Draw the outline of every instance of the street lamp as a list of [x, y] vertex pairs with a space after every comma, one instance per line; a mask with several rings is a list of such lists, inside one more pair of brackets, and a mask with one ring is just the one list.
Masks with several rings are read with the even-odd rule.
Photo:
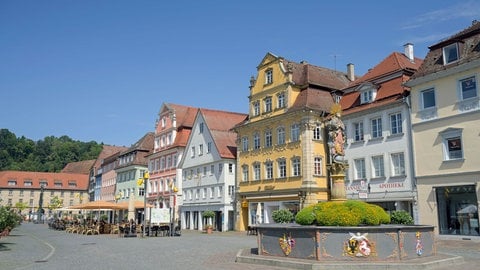
[[143, 235], [145, 238], [146, 234], [146, 211], [147, 193], [147, 183], [150, 177], [148, 171], [147, 171], [143, 173], [143, 177], [138, 179], [137, 183], [138, 183], [139, 187], [143, 185], [144, 189], [144, 202], [143, 221]]

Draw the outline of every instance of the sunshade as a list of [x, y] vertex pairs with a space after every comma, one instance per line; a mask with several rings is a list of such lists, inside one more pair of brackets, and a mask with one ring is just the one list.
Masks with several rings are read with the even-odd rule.
[[[121, 202], [117, 203], [118, 208], [115, 209], [129, 209], [129, 201], [123, 201], [125, 202]], [[142, 201], [135, 201], [134, 203], [134, 207], [135, 209], [139, 209], [144, 208], [144, 202]], [[146, 206], [148, 208], [153, 208], [154, 206], [152, 205], [147, 203]]]
[[106, 201], [91, 201], [85, 203], [68, 207], [70, 209], [89, 209], [93, 210], [98, 209], [108, 209], [112, 210], [119, 209], [124, 209], [114, 202]]

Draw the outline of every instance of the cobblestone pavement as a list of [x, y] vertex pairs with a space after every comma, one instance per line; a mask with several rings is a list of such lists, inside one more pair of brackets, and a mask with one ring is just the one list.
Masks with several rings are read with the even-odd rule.
[[[215, 232], [209, 235], [194, 231], [183, 231], [181, 237], [156, 237], [120, 238], [116, 235], [84, 235], [72, 234], [48, 229], [47, 225], [26, 223], [13, 230], [9, 236], [0, 239], [0, 269], [4, 270], [39, 269], [66, 269], [70, 270], [83, 269], [95, 270], [112, 269], [182, 269], [215, 270], [219, 269], [240, 270], [254, 270], [258, 269], [273, 270], [278, 270], [287, 268], [241, 263], [235, 262], [236, 255], [241, 250], [256, 248], [256, 236], [248, 236], [243, 232]], [[438, 239], [438, 252], [453, 255], [464, 256], [464, 263], [460, 265], [441, 267], [436, 269], [442, 270], [461, 269], [480, 269], [480, 239], [463, 240], [457, 239]]]

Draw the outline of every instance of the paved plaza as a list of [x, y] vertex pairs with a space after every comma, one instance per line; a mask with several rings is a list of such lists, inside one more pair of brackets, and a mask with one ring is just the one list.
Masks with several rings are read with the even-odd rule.
[[[258, 263], [241, 263], [236, 261], [240, 254], [244, 254], [248, 258], [258, 258], [264, 256], [252, 255], [250, 251], [256, 248], [256, 236], [248, 236], [243, 232], [215, 232], [210, 235], [194, 231], [183, 231], [181, 237], [155, 237], [121, 238], [116, 235], [88, 235], [70, 234], [63, 231], [50, 230], [46, 224], [25, 223], [13, 230], [9, 236], [0, 238], [0, 269], [4, 270], [17, 269], [66, 269], [70, 270], [83, 269], [101, 270], [106, 269], [185, 269], [212, 270], [221, 269], [238, 270], [263, 269], [271, 270], [288, 269], [322, 269], [309, 261], [305, 264], [300, 261], [293, 260], [292, 264], [283, 263], [281, 259], [273, 262], [265, 261]], [[438, 254], [446, 258], [456, 257], [462, 260], [448, 260], [445, 264], [437, 263], [434, 268], [424, 268], [429, 269], [449, 270], [454, 269], [480, 269], [480, 239], [442, 238], [438, 240]], [[356, 269], [402, 269], [393, 265], [373, 267], [365, 265], [357, 265]], [[343, 268], [339, 265], [338, 269], [354, 269], [350, 266]]]

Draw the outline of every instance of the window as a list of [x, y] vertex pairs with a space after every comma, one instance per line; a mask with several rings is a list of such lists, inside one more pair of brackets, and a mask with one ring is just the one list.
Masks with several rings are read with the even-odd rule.
[[278, 161], [279, 174], [279, 178], [285, 178], [286, 176], [286, 160], [284, 159], [282, 159]]
[[253, 115], [256, 116], [260, 115], [260, 102], [258, 101], [254, 101], [253, 104]]
[[165, 127], [166, 123], [166, 118], [164, 117], [162, 117], [161, 121], [162, 125], [161, 123], [162, 127]]
[[420, 92], [420, 105], [421, 109], [425, 109], [432, 108], [436, 106], [435, 101], [435, 93], [434, 88], [429, 88], [431, 89], [424, 90]]
[[253, 174], [254, 172], [253, 180], [260, 180], [260, 165], [259, 163], [255, 163], [254, 165], [253, 163]]
[[459, 81], [460, 85], [460, 99], [462, 100], [477, 97], [476, 81], [474, 76], [467, 78]]
[[463, 157], [462, 136], [462, 129], [456, 129], [450, 128], [440, 133], [443, 139], [443, 151], [444, 159], [445, 161], [450, 160], [462, 159]]
[[273, 163], [270, 161], [269, 161], [265, 163], [265, 175], [266, 173], [265, 178], [268, 179], [272, 179], [273, 177]]
[[28, 180], [24, 182], [24, 186], [28, 187], [26, 186], [32, 186], [32, 181], [30, 180]]
[[204, 123], [203, 122], [199, 124], [199, 132], [202, 133], [203, 133], [204, 129]]
[[207, 168], [205, 165], [203, 168], [203, 176], [205, 177], [207, 174]]
[[368, 90], [361, 92], [361, 103], [368, 103], [373, 101], [375, 95], [373, 90], [369, 89], [371, 90]]
[[203, 155], [203, 144], [200, 144], [199, 147], [199, 155]]
[[248, 167], [247, 165], [243, 165], [242, 168], [242, 181], [245, 182], [249, 181], [249, 176]]
[[315, 128], [313, 130], [313, 139], [316, 140], [321, 140], [321, 126], [320, 124], [316, 124]]
[[444, 65], [457, 61], [459, 58], [458, 44], [456, 43], [454, 43], [443, 48], [443, 57]]
[[382, 136], [382, 119], [380, 118], [374, 118], [376, 119], [371, 119], [371, 134], [372, 138], [381, 138]]
[[219, 165], [218, 163], [218, 171], [220, 175], [222, 172], [223, 166], [224, 165], [220, 163]]
[[194, 158], [195, 156], [195, 146], [192, 146], [191, 149], [191, 157]]
[[210, 168], [210, 175], [213, 175], [214, 174], [214, 170], [215, 166], [213, 165], [211, 165]]
[[392, 171], [393, 175], [391, 176], [401, 176], [405, 175], [405, 168], [404, 153], [395, 153], [391, 155], [392, 161], [392, 165], [393, 169]]
[[400, 134], [403, 133], [402, 124], [402, 117], [401, 113], [390, 114], [391, 133], [392, 135], [396, 134]]
[[323, 164], [322, 159], [321, 157], [315, 157], [314, 160], [314, 175], [322, 175]]
[[8, 180], [8, 186], [16, 186], [16, 183], [18, 183], [14, 180]]
[[294, 158], [292, 161], [292, 175], [295, 176], [300, 176], [301, 174], [301, 165], [300, 158]]
[[383, 156], [374, 156], [372, 157], [373, 173], [373, 177], [376, 178], [383, 177], [385, 176], [384, 169], [384, 161]]
[[270, 97], [266, 97], [264, 101], [265, 107], [265, 112], [271, 112], [272, 110], [272, 98]]
[[354, 140], [357, 141], [362, 141], [364, 140], [363, 123], [364, 122], [353, 123], [354, 127], [354, 132], [355, 132], [354, 136]]
[[300, 133], [299, 128], [299, 124], [293, 124], [291, 127], [291, 142], [295, 142], [299, 141], [299, 137]]
[[233, 195], [234, 195], [235, 190], [235, 186], [233, 185], [229, 185], [228, 188], [228, 195], [232, 196]]
[[248, 138], [249, 137], [246, 136], [242, 137], [242, 151], [244, 151], [244, 152], [248, 151]]
[[210, 153], [212, 148], [212, 142], [208, 142], [207, 145], [207, 153]]
[[267, 130], [266, 132], [265, 130], [265, 147], [271, 147], [272, 145], [272, 134], [271, 130]]
[[273, 71], [272, 69], [268, 69], [267, 71], [266, 69], [265, 76], [265, 84], [271, 84], [273, 81]]
[[277, 142], [279, 145], [284, 144], [285, 144], [285, 129], [283, 127], [279, 127], [277, 130]]
[[355, 159], [354, 161], [355, 179], [366, 179], [365, 162], [366, 161], [362, 158], [363, 159]]
[[277, 108], [284, 108], [285, 106], [285, 94], [284, 92], [277, 94], [277, 99], [278, 103], [277, 104]]
[[260, 136], [258, 132], [256, 133], [255, 133], [253, 137], [254, 143], [254, 148], [255, 150], [260, 148]]
[[233, 172], [233, 164], [231, 163], [228, 164], [229, 173], [232, 174]]

